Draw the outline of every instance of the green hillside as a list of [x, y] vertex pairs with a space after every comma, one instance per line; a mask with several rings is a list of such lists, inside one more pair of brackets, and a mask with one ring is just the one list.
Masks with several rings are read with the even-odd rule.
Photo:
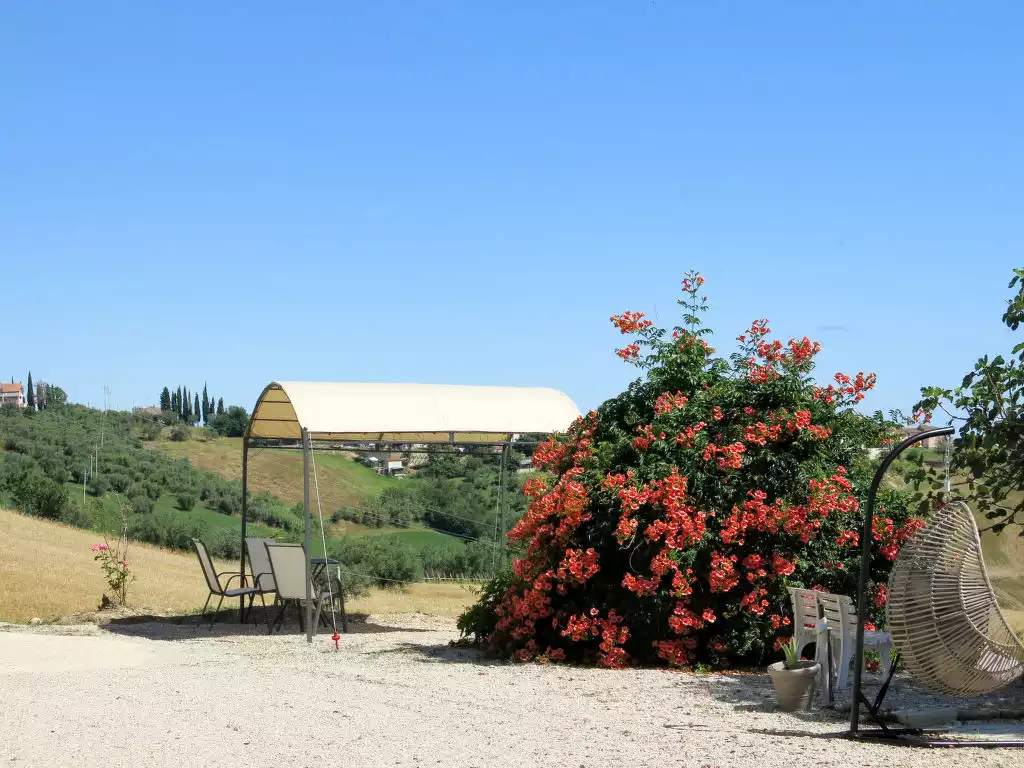
[[[329, 453], [316, 453], [315, 458], [321, 501], [326, 515], [342, 507], [358, 505], [365, 498], [375, 495], [395, 481], [381, 475], [342, 455]], [[249, 453], [249, 489], [255, 493], [266, 492], [279, 498], [290, 506], [303, 501], [302, 453], [298, 451], [257, 449]], [[180, 442], [170, 441], [165, 433], [157, 440], [146, 445], [171, 457], [187, 459], [192, 466], [202, 470], [215, 473], [229, 480], [241, 480], [241, 438], [190, 439]]]
[[[126, 520], [131, 538], [175, 549], [190, 549], [193, 536], [204, 540], [213, 554], [233, 561], [241, 555], [241, 439], [216, 436], [209, 430], [195, 430], [179, 423], [167, 428], [168, 414], [102, 412], [74, 404], [41, 410], [0, 408], [0, 504], [33, 515], [108, 534], [117, 533]], [[429, 572], [482, 574], [483, 563], [493, 563], [493, 544], [472, 541], [486, 533], [493, 537], [494, 473], [479, 461], [447, 460], [455, 476], [402, 482], [383, 477], [341, 454], [318, 454], [316, 460], [328, 551], [340, 553], [362, 573], [394, 583], [417, 580]], [[302, 537], [302, 455], [296, 451], [254, 450], [250, 455], [249, 534], [296, 541]], [[317, 515], [312, 533], [314, 555], [324, 551]]]

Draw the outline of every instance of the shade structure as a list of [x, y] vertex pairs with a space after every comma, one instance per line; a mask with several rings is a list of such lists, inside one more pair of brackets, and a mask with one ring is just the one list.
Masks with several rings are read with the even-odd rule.
[[391, 442], [396, 443], [506, 443], [514, 434], [564, 431], [580, 414], [572, 400], [560, 391], [548, 388], [445, 385], [302, 382], [273, 382], [264, 389], [254, 409], [246, 436], [251, 439], [301, 440], [304, 432], [313, 440]]
[[265, 387], [253, 410], [242, 443], [242, 552], [240, 565], [241, 583], [245, 584], [245, 541], [247, 525], [248, 451], [252, 440], [285, 447], [300, 441], [303, 453], [303, 469], [307, 598], [306, 603], [306, 640], [312, 642], [313, 629], [312, 596], [310, 471], [313, 441], [395, 443], [502, 444], [499, 510], [504, 520], [506, 458], [514, 434], [563, 432], [581, 415], [572, 400], [558, 390], [543, 388], [442, 385], [304, 382], [273, 382]]

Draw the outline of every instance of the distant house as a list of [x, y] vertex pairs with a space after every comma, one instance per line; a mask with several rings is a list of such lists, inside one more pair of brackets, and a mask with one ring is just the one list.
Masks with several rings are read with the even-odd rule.
[[[925, 438], [916, 443], [915, 447], [931, 449], [941, 449], [945, 447], [946, 440], [946, 436], [936, 436]], [[936, 428], [926, 427], [909, 427], [900, 429], [901, 435], [901, 439], [905, 439], [911, 436], [934, 431]]]
[[23, 385], [19, 382], [13, 382], [9, 383], [0, 383], [0, 406], [11, 404], [23, 409], [27, 405], [24, 394]]
[[404, 469], [402, 461], [390, 459], [387, 461], [386, 470], [388, 475], [399, 477], [404, 476]]
[[523, 457], [518, 461], [517, 472], [522, 473], [536, 471], [531, 457]]
[[159, 406], [154, 405], [150, 406], [133, 408], [133, 412], [146, 415], [159, 416], [163, 413], [162, 412]]

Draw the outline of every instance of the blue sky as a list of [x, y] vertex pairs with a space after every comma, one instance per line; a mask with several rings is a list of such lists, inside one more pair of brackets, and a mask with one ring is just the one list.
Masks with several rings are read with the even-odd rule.
[[0, 301], [6, 325], [0, 346], [0, 376], [44, 378], [64, 385], [74, 400], [99, 403], [106, 383], [116, 406], [151, 403], [164, 383], [202, 387], [248, 407], [272, 379], [385, 381], [556, 386], [586, 410], [620, 391], [636, 373], [612, 354], [622, 339], [607, 321], [612, 312], [641, 309], [672, 325], [679, 278], [688, 267], [704, 271], [720, 348], [757, 317], [770, 317], [777, 335], [820, 338], [822, 372], [876, 370], [880, 385], [865, 407], [909, 408], [922, 384], [955, 384], [980, 353], [1006, 350], [1013, 341], [999, 323], [1011, 269], [1021, 263], [1024, 189], [1023, 7], [1015, 3], [905, 2], [684, 3], [680, 2], [375, 2], [357, 3], [36, 3], [6, 4], [0, 28]]

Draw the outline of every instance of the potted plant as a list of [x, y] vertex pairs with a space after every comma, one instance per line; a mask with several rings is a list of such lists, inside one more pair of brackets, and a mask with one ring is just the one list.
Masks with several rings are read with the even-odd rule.
[[779, 709], [788, 712], [810, 709], [816, 687], [817, 678], [820, 671], [820, 664], [814, 661], [799, 660], [796, 638], [791, 638], [783, 647], [785, 659], [770, 665], [768, 669], [776, 696]]

